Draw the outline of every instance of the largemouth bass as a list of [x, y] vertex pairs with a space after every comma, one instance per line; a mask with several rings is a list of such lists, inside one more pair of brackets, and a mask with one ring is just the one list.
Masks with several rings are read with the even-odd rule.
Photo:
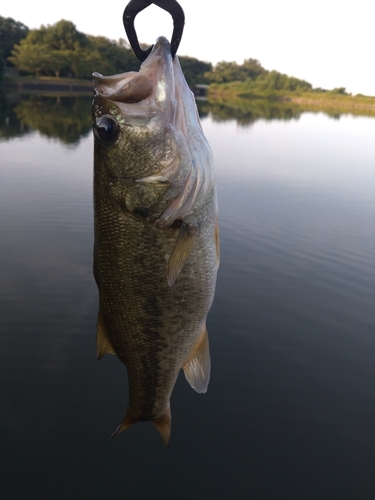
[[111, 76], [93, 73], [95, 93], [93, 105], [94, 149], [94, 209], [95, 213], [94, 274], [99, 290], [99, 307], [96, 342], [98, 360], [107, 353], [113, 353], [127, 366], [129, 387], [129, 401], [125, 416], [114, 435], [137, 422], [150, 421], [156, 426], [165, 444], [169, 443], [171, 423], [170, 397], [181, 367], [191, 386], [200, 394], [207, 390], [210, 373], [210, 357], [206, 325], [206, 318], [213, 301], [219, 257], [218, 212], [212, 154], [201, 127], [194, 98], [185, 80], [177, 56], [172, 60], [169, 42], [161, 36], [138, 71]]

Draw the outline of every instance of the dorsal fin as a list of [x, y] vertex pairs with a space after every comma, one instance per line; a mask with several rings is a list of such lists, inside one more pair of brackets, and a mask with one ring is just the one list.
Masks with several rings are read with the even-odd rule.
[[100, 311], [99, 311], [97, 320], [96, 331], [96, 351], [98, 362], [106, 353], [115, 354], [111, 343], [106, 332], [102, 319]]
[[208, 337], [206, 327], [204, 327], [201, 334], [196, 343], [193, 347], [182, 367], [184, 371], [185, 377], [191, 386], [193, 388], [199, 393], [205, 393], [207, 390], [210, 377], [210, 372], [211, 366]]
[[175, 246], [170, 257], [167, 267], [167, 273], [168, 285], [171, 287], [185, 264], [190, 254], [199, 231], [198, 225], [189, 224], [182, 221], [179, 231]]

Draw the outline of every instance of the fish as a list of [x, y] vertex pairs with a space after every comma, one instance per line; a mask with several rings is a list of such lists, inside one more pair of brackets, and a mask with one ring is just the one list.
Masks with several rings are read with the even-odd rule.
[[201, 126], [194, 97], [185, 79], [177, 56], [172, 58], [170, 44], [166, 38], [160, 36], [138, 71], [108, 76], [93, 72], [94, 97], [92, 109], [94, 140], [94, 274], [99, 293], [99, 309], [96, 328], [96, 348], [98, 361], [107, 353], [115, 354], [126, 367], [128, 375], [129, 399], [125, 415], [112, 437], [138, 422], [150, 421], [159, 432], [166, 447], [169, 443], [171, 431], [170, 397], [181, 368], [192, 388], [199, 393], [207, 392], [211, 366], [206, 319], [213, 302], [220, 256], [217, 195], [212, 152]]

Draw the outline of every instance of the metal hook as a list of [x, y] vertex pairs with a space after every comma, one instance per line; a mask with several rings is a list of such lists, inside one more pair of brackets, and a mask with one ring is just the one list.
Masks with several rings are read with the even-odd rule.
[[152, 46], [145, 50], [140, 47], [137, 35], [134, 26], [134, 21], [137, 14], [153, 3], [172, 15], [174, 27], [171, 42], [171, 55], [174, 58], [181, 40], [184, 26], [185, 18], [183, 10], [176, 0], [131, 0], [124, 10], [123, 19], [123, 24], [131, 46], [137, 58], [142, 62], [147, 58], [151, 51], [153, 46]]

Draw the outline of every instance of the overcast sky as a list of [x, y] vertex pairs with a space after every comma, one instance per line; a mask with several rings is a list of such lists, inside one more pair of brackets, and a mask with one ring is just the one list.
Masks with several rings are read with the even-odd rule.
[[[316, 0], [312, 1], [296, 0], [261, 0], [256, 1], [242, 0], [179, 0], [185, 12], [185, 30], [178, 54], [191, 56], [214, 63], [222, 60], [242, 62], [247, 58], [258, 59], [267, 70], [275, 69], [283, 73], [307, 80], [315, 87], [330, 89], [345, 86], [348, 92], [375, 95], [375, 2], [371, 0]], [[61, 19], [71, 20], [79, 30], [87, 34], [106, 36], [111, 39], [126, 38], [122, 22], [122, 13], [128, 1], [111, 0], [107, 2], [67, 0], [60, 2], [48, 2], [44, 0], [9, 0], [0, 7], [0, 15], [13, 18], [24, 23], [30, 28], [39, 28], [41, 24], [53, 24]], [[138, 14], [135, 24], [140, 41], [152, 44], [160, 34], [170, 38], [173, 24], [168, 13], [153, 5]]]

